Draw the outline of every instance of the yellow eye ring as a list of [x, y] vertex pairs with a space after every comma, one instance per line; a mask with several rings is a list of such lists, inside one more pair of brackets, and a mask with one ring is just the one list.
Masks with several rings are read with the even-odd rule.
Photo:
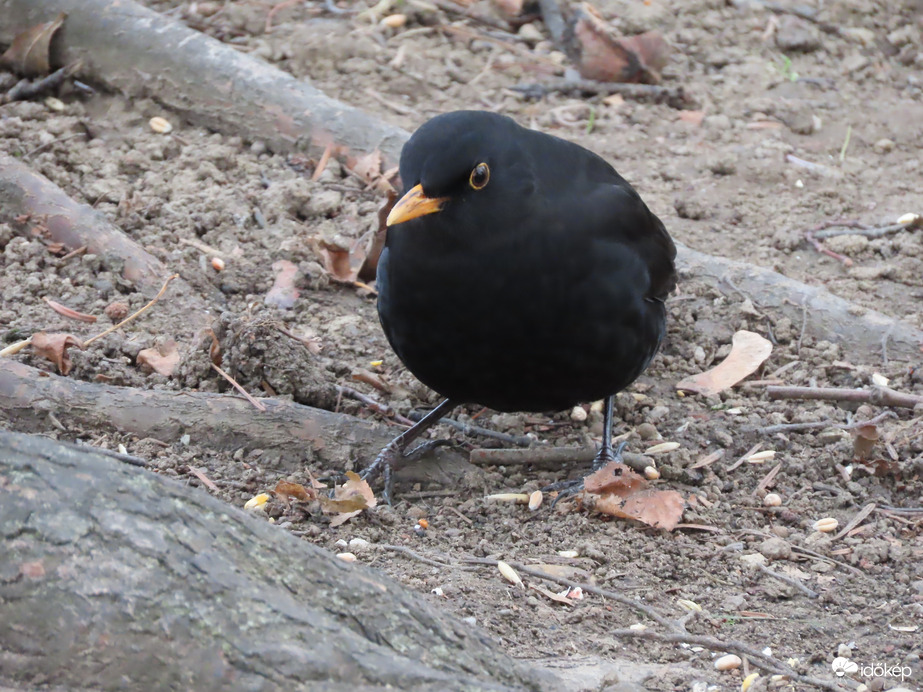
[[488, 165], [482, 162], [478, 164], [472, 171], [469, 178], [469, 183], [472, 188], [476, 190], [481, 190], [488, 184], [490, 177], [490, 171]]

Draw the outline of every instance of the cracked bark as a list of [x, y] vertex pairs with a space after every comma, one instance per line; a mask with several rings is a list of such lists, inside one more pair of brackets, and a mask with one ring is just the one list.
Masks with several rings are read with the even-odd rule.
[[64, 447], [47, 438], [0, 432], [0, 538], [4, 547], [0, 568], [0, 684], [75, 689], [126, 690], [172, 689], [261, 691], [283, 689], [338, 690], [404, 689], [467, 690], [548, 689], [548, 676], [509, 659], [484, 632], [467, 626], [369, 568], [336, 560], [331, 554], [194, 489], [91, 452]]

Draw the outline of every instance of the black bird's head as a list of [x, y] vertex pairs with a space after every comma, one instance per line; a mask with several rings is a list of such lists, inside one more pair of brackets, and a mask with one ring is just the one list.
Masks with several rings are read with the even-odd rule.
[[407, 191], [390, 212], [387, 221], [389, 227], [437, 213], [442, 221], [465, 219], [470, 223], [462, 225], [470, 229], [489, 222], [492, 227], [511, 210], [513, 200], [521, 201], [535, 186], [521, 148], [521, 127], [508, 117], [481, 111], [457, 111], [435, 117], [420, 127], [407, 142], [401, 154], [400, 173]]

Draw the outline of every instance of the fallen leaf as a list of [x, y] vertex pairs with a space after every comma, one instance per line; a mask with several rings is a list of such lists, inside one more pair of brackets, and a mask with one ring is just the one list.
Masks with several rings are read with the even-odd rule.
[[63, 375], [67, 375], [72, 367], [72, 362], [67, 351], [68, 347], [75, 347], [84, 351], [84, 345], [78, 338], [70, 334], [38, 332], [32, 336], [31, 343], [32, 349], [39, 355], [46, 358], [55, 364], [59, 372]]
[[357, 277], [360, 281], [370, 282], [375, 280], [377, 273], [377, 265], [385, 243], [387, 228], [387, 218], [398, 199], [397, 193], [393, 189], [387, 192], [387, 200], [379, 210], [378, 215], [379, 226], [367, 248], [365, 257], [358, 270]]
[[274, 489], [276, 495], [288, 500], [293, 500], [303, 502], [308, 502], [317, 498], [317, 492], [312, 488], [307, 488], [301, 484], [287, 481], [279, 481]]
[[347, 471], [347, 482], [335, 489], [333, 498], [319, 496], [322, 512], [339, 515], [330, 520], [330, 526], [337, 526], [365, 510], [376, 506], [377, 500], [368, 483], [362, 479], [355, 472]]
[[67, 17], [66, 13], [62, 12], [50, 22], [36, 25], [22, 32], [15, 36], [9, 48], [0, 58], [0, 65], [8, 66], [15, 72], [25, 77], [45, 76], [51, 72], [50, 59], [50, 47], [52, 39]]
[[327, 272], [333, 279], [344, 282], [351, 283], [356, 281], [366, 256], [366, 250], [356, 241], [350, 248], [345, 242], [326, 238], [319, 237], [314, 239], [314, 247], [316, 254], [320, 257]]
[[868, 458], [879, 439], [879, 432], [875, 424], [864, 424], [856, 427], [850, 430], [853, 439], [854, 457], [857, 460], [864, 461]]
[[369, 184], [376, 182], [381, 176], [382, 155], [380, 151], [376, 150], [368, 154], [347, 160], [347, 168]]
[[723, 361], [707, 371], [685, 378], [676, 384], [676, 389], [698, 393], [707, 396], [716, 394], [733, 386], [757, 370], [772, 352], [772, 343], [757, 333], [742, 330], [734, 333], [731, 351]]
[[215, 333], [210, 327], [204, 331], [206, 335], [211, 336], [212, 342], [209, 348], [209, 358], [213, 364], [220, 367], [223, 359], [220, 342], [219, 342]]
[[138, 353], [136, 361], [140, 366], [149, 368], [159, 374], [168, 377], [172, 375], [180, 360], [180, 356], [177, 343], [173, 339], [169, 339], [153, 348], [143, 349]]
[[95, 316], [79, 312], [63, 305], [46, 297], [42, 298], [53, 310], [62, 315], [69, 318], [84, 322], [94, 323], [98, 320]]
[[280, 260], [272, 264], [272, 268], [277, 274], [273, 285], [264, 298], [264, 304], [284, 309], [292, 309], [300, 294], [295, 285], [299, 270], [295, 264], [287, 260]]
[[685, 504], [683, 497], [678, 491], [669, 490], [645, 489], [637, 492], [627, 497], [623, 497], [613, 494], [609, 494], [602, 496], [596, 500], [595, 509], [603, 513], [623, 518], [633, 519], [654, 527], [672, 531], [677, 525], [682, 516]]
[[625, 497], [647, 488], [649, 484], [646, 479], [626, 465], [612, 462], [587, 477], [584, 482], [586, 492], [599, 495], [610, 494]]
[[652, 31], [629, 37], [618, 37], [612, 28], [590, 4], [584, 3], [577, 8], [568, 26], [567, 42], [569, 55], [583, 78], [597, 81], [656, 84], [660, 82], [660, 73], [667, 63], [669, 47], [660, 32]]

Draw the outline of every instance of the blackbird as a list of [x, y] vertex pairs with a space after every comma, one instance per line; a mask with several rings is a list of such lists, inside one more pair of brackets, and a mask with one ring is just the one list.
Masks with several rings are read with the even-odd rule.
[[574, 143], [522, 127], [509, 117], [482, 111], [456, 111], [434, 117], [417, 130], [402, 149], [399, 171], [407, 191], [389, 213], [386, 243], [378, 265], [378, 310], [384, 333], [398, 357], [419, 380], [447, 399], [385, 447], [363, 476], [384, 475], [386, 500], [390, 498], [391, 469], [401, 461], [409, 444], [459, 403], [480, 404], [499, 411], [545, 412], [570, 408], [579, 403], [605, 399], [603, 441], [594, 465], [596, 469], [620, 455], [612, 450], [613, 397], [646, 370], [665, 334], [665, 299], [676, 285], [675, 246], [661, 221], [651, 212], [635, 190], [600, 156]]

